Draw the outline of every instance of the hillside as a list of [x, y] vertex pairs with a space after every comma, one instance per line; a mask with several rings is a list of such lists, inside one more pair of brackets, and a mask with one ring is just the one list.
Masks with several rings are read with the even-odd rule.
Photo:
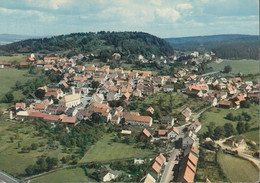
[[39, 38], [40, 37], [34, 36], [21, 35], [11, 34], [0, 34], [0, 45], [10, 44], [11, 43], [23, 40], [35, 38]]
[[259, 36], [251, 35], [240, 35], [236, 34], [232, 35], [233, 34], [229, 34], [225, 35], [202, 36], [193, 37], [173, 38], [166, 38], [165, 40], [169, 42], [174, 48], [174, 49], [182, 51], [192, 51], [197, 50], [202, 52], [205, 51], [211, 51], [215, 52], [218, 57], [228, 59], [258, 59], [258, 42]]
[[128, 56], [132, 54], [136, 55], [141, 54], [145, 56], [150, 56], [151, 54], [160, 55], [173, 55], [173, 48], [169, 43], [164, 40], [150, 34], [141, 32], [108, 32], [103, 31], [96, 33], [73, 33], [68, 35], [64, 35], [56, 36], [50, 38], [36, 39], [32, 39], [16, 42], [11, 44], [5, 45], [0, 46], [0, 54], [21, 53], [28, 53], [35, 52], [47, 54], [50, 53], [65, 53], [71, 55], [79, 53], [90, 53], [107, 57], [111, 56], [113, 53], [117, 52], [124, 56]]

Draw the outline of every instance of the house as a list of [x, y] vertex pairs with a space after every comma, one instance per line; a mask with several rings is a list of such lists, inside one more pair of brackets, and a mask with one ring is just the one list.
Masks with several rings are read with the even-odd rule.
[[140, 182], [147, 183], [156, 183], [156, 180], [152, 177], [153, 176], [148, 173], [143, 179], [142, 178]]
[[134, 158], [134, 164], [144, 164], [144, 162], [145, 160], [141, 158]]
[[155, 161], [152, 166], [152, 169], [157, 173], [155, 174], [159, 174], [161, 169], [161, 166]]
[[138, 97], [142, 97], [142, 93], [140, 89], [137, 88], [137, 89], [133, 91], [133, 96]]
[[115, 179], [116, 179], [117, 175], [116, 175], [105, 169], [103, 169], [99, 171], [98, 174], [98, 178], [99, 182], [106, 182], [111, 181]]
[[163, 116], [160, 121], [160, 124], [163, 124], [169, 126], [173, 126], [174, 125], [174, 121], [175, 121], [173, 117], [167, 116]]
[[174, 90], [174, 86], [172, 85], [164, 85], [163, 87], [163, 91], [166, 92], [173, 92]]
[[161, 166], [165, 164], [166, 163], [166, 159], [163, 155], [163, 154], [160, 153], [155, 159], [155, 163], [156, 162]]
[[127, 123], [132, 125], [145, 126], [152, 126], [153, 119], [149, 116], [144, 116], [132, 115], [128, 115], [124, 117], [126, 122]]
[[181, 119], [185, 121], [189, 121], [192, 113], [193, 112], [189, 109], [191, 108], [185, 108], [181, 113]]
[[201, 128], [202, 127], [200, 122], [197, 120], [195, 122], [191, 124], [188, 128], [189, 131], [194, 131], [192, 132], [198, 133], [198, 132]]
[[120, 133], [123, 135], [131, 135], [132, 133], [132, 131], [128, 130], [122, 130]]
[[183, 182], [188, 183], [194, 182], [195, 172], [196, 174], [196, 168], [198, 160], [198, 157], [194, 155], [194, 154], [190, 152], [186, 157], [184, 157], [181, 163], [181, 167], [180, 167], [177, 181], [179, 182]]
[[142, 141], [151, 141], [152, 137], [151, 133], [145, 128], [144, 128], [140, 134], [139, 139]]
[[203, 97], [203, 99], [209, 102], [212, 106], [216, 106], [218, 103], [217, 102], [217, 98], [213, 96], [207, 96]]
[[121, 117], [119, 116], [112, 116], [111, 120], [110, 118], [110, 123], [116, 125], [118, 125], [120, 123]]
[[25, 110], [26, 104], [24, 103], [16, 103], [15, 108], [16, 111], [23, 110]]
[[199, 140], [194, 132], [190, 131], [188, 131], [188, 132], [182, 140], [182, 147], [184, 148], [191, 147], [193, 143], [198, 141]]
[[150, 113], [150, 114], [154, 114], [154, 108], [153, 107], [149, 107], [146, 111]]
[[59, 102], [60, 105], [68, 107], [72, 107], [76, 106], [80, 104], [80, 95], [76, 94], [71, 94], [73, 95], [67, 95], [62, 98]]
[[107, 101], [119, 100], [119, 96], [117, 92], [113, 91], [109, 91], [111, 92], [108, 92], [106, 96], [107, 96]]
[[12, 63], [6, 62], [0, 62], [0, 68], [9, 67], [13, 64]]
[[228, 109], [232, 107], [232, 102], [227, 100], [222, 100], [220, 101], [218, 106], [222, 108], [228, 108]]
[[229, 146], [237, 148], [238, 147], [243, 143], [245, 142], [243, 138], [241, 136], [238, 136], [230, 138], [225, 141], [225, 144], [229, 145]]
[[173, 127], [169, 129], [167, 133], [167, 135], [168, 139], [172, 139], [177, 140], [179, 139], [179, 130], [177, 128]]
[[40, 104], [35, 104], [34, 109], [34, 110], [42, 112], [46, 110], [45, 109], [48, 107], [46, 105]]
[[63, 115], [61, 121], [62, 123], [71, 124], [75, 125], [76, 121], [76, 117], [74, 116], [70, 117], [65, 115]]

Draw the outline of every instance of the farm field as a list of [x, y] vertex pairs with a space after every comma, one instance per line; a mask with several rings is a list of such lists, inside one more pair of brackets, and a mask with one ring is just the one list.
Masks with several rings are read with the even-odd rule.
[[214, 71], [223, 71], [223, 70], [226, 65], [230, 65], [232, 68], [232, 73], [237, 73], [242, 72], [244, 74], [254, 74], [259, 73], [259, 61], [257, 60], [223, 60], [223, 62], [219, 63], [212, 63], [208, 64], [208, 67], [212, 67]]
[[242, 112], [245, 112], [249, 114], [252, 118], [249, 122], [251, 126], [251, 128], [258, 127], [259, 115], [259, 111], [258, 113], [259, 107], [257, 104], [251, 104], [250, 108], [239, 108], [238, 110], [234, 110], [218, 108], [212, 108], [201, 115], [200, 122], [201, 120], [202, 126], [202, 127], [200, 131], [198, 132], [201, 134], [207, 131], [207, 127], [210, 123], [211, 122], [215, 122], [216, 126], [222, 126], [226, 123], [229, 122], [233, 124], [235, 128], [238, 121], [232, 121], [225, 119], [225, 118], [228, 113], [232, 113], [235, 116], [242, 114]]
[[96, 182], [95, 180], [91, 179], [85, 175], [85, 173], [83, 169], [81, 168], [76, 168], [72, 169], [68, 169], [60, 170], [50, 174], [34, 179], [30, 182], [35, 183], [43, 183], [50, 182], [54, 183], [67, 182]]
[[25, 62], [27, 59], [29, 55], [17, 54], [15, 54], [11, 56], [0, 56], [0, 62], [9, 62], [16, 63]]
[[217, 155], [218, 157], [218, 162], [219, 162], [221, 167], [230, 181], [233, 182], [257, 182], [259, 179], [259, 175], [258, 170], [252, 163], [248, 161], [231, 155], [225, 154], [221, 151], [219, 151]]
[[140, 157], [146, 157], [147, 155], [151, 155], [155, 153], [151, 151], [144, 149], [136, 148], [134, 144], [128, 144], [113, 142], [113, 138], [114, 138], [113, 134], [104, 134], [104, 136], [94, 145], [89, 149], [85, 155], [80, 161], [80, 163], [89, 162], [108, 161], [112, 160], [129, 158]]
[[[3, 119], [0, 119], [0, 170], [3, 170], [12, 175], [18, 175], [25, 174], [25, 169], [30, 165], [34, 164], [38, 158], [43, 155], [53, 157], [60, 159], [67, 154], [62, 153], [62, 146], [59, 145], [57, 149], [50, 148], [47, 144], [47, 139], [40, 137], [34, 136], [34, 127], [28, 122], [15, 122], [7, 121]], [[21, 153], [21, 148], [25, 146], [29, 146], [30, 147], [32, 143], [37, 143], [38, 145], [41, 141], [44, 145], [41, 147], [39, 146], [37, 150], [32, 150], [28, 153]], [[13, 142], [11, 142], [11, 138], [13, 138]]]

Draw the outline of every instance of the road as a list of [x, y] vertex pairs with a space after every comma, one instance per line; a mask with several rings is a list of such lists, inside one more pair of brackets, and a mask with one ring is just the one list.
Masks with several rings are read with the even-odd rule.
[[169, 183], [173, 178], [173, 172], [172, 170], [175, 164], [177, 164], [177, 161], [175, 161], [177, 156], [178, 154], [179, 156], [180, 150], [178, 149], [173, 149], [170, 156], [169, 160], [165, 168], [160, 182], [163, 183]]
[[9, 175], [1, 171], [0, 172], [0, 181], [2, 181], [8, 183], [18, 183], [18, 181]]

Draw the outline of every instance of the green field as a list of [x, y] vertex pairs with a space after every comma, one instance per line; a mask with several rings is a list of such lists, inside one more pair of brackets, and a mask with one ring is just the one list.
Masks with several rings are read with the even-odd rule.
[[[13, 175], [20, 175], [25, 173], [25, 168], [30, 165], [34, 164], [38, 158], [43, 155], [54, 157], [60, 159], [67, 154], [62, 153], [62, 146], [58, 146], [58, 148], [54, 149], [50, 148], [47, 144], [47, 140], [41, 137], [35, 137], [34, 134], [35, 131], [33, 125], [28, 122], [13, 122], [2, 119], [0, 119], [0, 170], [3, 170]], [[33, 143], [38, 143], [42, 141], [45, 145], [42, 147], [40, 147], [36, 150], [32, 150], [28, 153], [20, 153], [22, 146], [29, 146]], [[10, 137], [13, 137], [14, 141], [10, 143]], [[20, 147], [18, 147], [18, 143], [20, 143]]]
[[[7, 68], [5, 69], [0, 69], [0, 79], [1, 77], [0, 84], [0, 98], [2, 98], [7, 92], [12, 90], [12, 87], [14, 87], [16, 82], [16, 81], [20, 81], [21, 83], [25, 83], [27, 80], [32, 79], [34, 78], [32, 77], [27, 77], [23, 75], [28, 73], [28, 70], [19, 70], [15, 68]], [[17, 100], [23, 97], [23, 95], [21, 91], [17, 91], [13, 93], [15, 94], [14, 95], [15, 99], [13, 100]]]
[[242, 112], [247, 112], [252, 118], [249, 122], [252, 128], [257, 127], [258, 127], [259, 117], [259, 107], [257, 104], [253, 104], [249, 107], [251, 108], [240, 108], [236, 110], [232, 110], [219, 108], [212, 108], [208, 111], [202, 114], [200, 120], [202, 124], [202, 129], [198, 132], [201, 134], [207, 131], [207, 127], [210, 123], [211, 122], [215, 122], [216, 126], [222, 126], [226, 123], [228, 122], [232, 123], [236, 128], [237, 121], [232, 121], [225, 119], [225, 116], [229, 113], [231, 113], [236, 116], [240, 114], [242, 114]]
[[208, 67], [212, 67], [214, 71], [223, 71], [223, 70], [226, 65], [230, 65], [232, 68], [232, 73], [237, 73], [242, 72], [244, 74], [254, 74], [259, 73], [259, 61], [257, 60], [223, 60], [223, 62], [219, 63], [212, 63], [208, 64]]
[[0, 56], [0, 62], [11, 62], [16, 63], [25, 62], [29, 56], [30, 55], [16, 54], [15, 55], [9, 56]]
[[219, 151], [217, 157], [218, 155], [218, 161], [223, 171], [231, 182], [257, 182], [259, 179], [259, 174], [258, 170], [252, 163], [248, 161], [231, 155], [225, 154], [223, 152]]
[[[136, 100], [132, 102], [136, 109], [133, 109], [145, 114], [143, 115], [147, 115], [150, 114], [146, 112], [147, 108], [151, 106], [154, 108], [156, 113], [163, 116], [167, 115], [176, 117], [182, 110], [188, 107], [194, 112], [198, 112], [204, 105], [208, 105], [208, 103], [198, 98], [193, 98], [181, 93], [173, 92], [171, 93], [159, 93], [143, 97], [143, 98], [136, 99]], [[129, 107], [133, 106], [132, 105], [131, 103]]]
[[248, 132], [242, 135], [246, 138], [246, 139], [254, 141], [255, 143], [259, 145], [259, 130], [254, 130], [249, 132]]
[[138, 157], [146, 157], [147, 155], [151, 155], [155, 153], [151, 151], [144, 149], [136, 148], [134, 144], [130, 144], [128, 145], [123, 143], [119, 143], [113, 142], [113, 138], [114, 138], [113, 134], [104, 134], [104, 135], [96, 144], [91, 147], [85, 155], [80, 161], [80, 163], [86, 162], [103, 161], [107, 161], [119, 159], [124, 159]]
[[38, 178], [32, 180], [31, 182], [34, 183], [53, 183], [70, 182], [96, 182], [95, 180], [88, 178], [85, 174], [84, 170], [81, 168], [75, 168], [73, 169], [66, 169], [55, 172]]

